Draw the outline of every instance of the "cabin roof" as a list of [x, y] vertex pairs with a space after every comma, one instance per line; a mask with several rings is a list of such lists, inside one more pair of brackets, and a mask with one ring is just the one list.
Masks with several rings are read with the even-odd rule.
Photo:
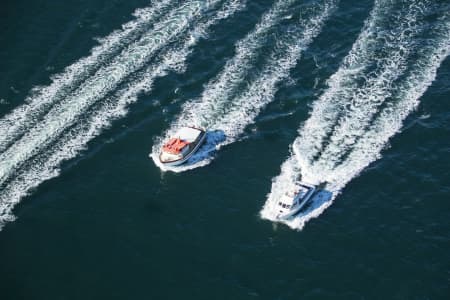
[[201, 130], [195, 128], [187, 127], [183, 127], [179, 129], [174, 136], [175, 137], [190, 143], [194, 142], [199, 136], [201, 134]]

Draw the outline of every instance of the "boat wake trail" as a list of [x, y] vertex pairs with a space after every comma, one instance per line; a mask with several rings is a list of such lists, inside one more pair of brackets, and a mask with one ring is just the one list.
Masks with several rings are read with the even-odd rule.
[[[206, 85], [201, 97], [184, 105], [180, 114], [163, 136], [157, 140], [152, 150], [151, 156], [156, 164], [164, 171], [180, 172], [206, 165], [213, 159], [212, 153], [224, 145], [234, 142], [243, 132], [246, 126], [252, 123], [260, 111], [273, 100], [278, 84], [289, 76], [289, 72], [296, 64], [302, 52], [318, 34], [324, 22], [329, 16], [336, 5], [336, 1], [332, 0], [301, 7], [301, 12], [298, 21], [277, 33], [276, 28], [282, 20], [289, 16], [296, 1], [284, 1], [280, 0], [264, 15], [253, 31], [248, 34], [245, 38], [237, 43], [234, 57], [228, 61], [219, 75]], [[158, 158], [158, 154], [164, 140], [174, 134], [180, 127], [194, 125], [207, 129], [206, 143], [199, 150], [185, 165], [174, 167], [168, 167], [161, 164]], [[277, 34], [277, 39], [275, 45], [260, 71], [250, 76], [250, 70], [254, 71], [254, 64], [260, 53], [258, 51], [264, 46], [269, 34]]]
[[157, 3], [149, 8], [139, 9], [134, 12], [135, 19], [123, 25], [121, 30], [115, 31], [106, 37], [98, 40], [100, 44], [91, 50], [91, 55], [81, 59], [65, 69], [63, 73], [57, 75], [52, 78], [52, 83], [46, 87], [36, 87], [25, 100], [27, 104], [19, 107], [7, 115], [0, 119], [0, 152], [4, 151], [16, 140], [21, 137], [28, 128], [36, 124], [45, 113], [56, 103], [68, 96], [81, 84], [98, 70], [103, 65], [109, 61], [131, 42], [140, 37], [143, 33], [151, 28], [153, 23], [163, 16], [166, 11], [173, 6], [173, 0], [155, 1]]
[[[61, 162], [74, 157], [85, 148], [87, 143], [95, 137], [114, 120], [126, 114], [128, 105], [136, 100], [139, 93], [151, 91], [153, 80], [171, 70], [183, 70], [184, 61], [198, 40], [207, 33], [208, 29], [220, 20], [228, 17], [244, 6], [244, 1], [232, 0], [224, 1], [187, 1], [162, 15], [156, 23], [144, 30], [132, 42], [129, 37], [132, 33], [123, 33], [129, 29], [138, 30], [139, 20], [132, 21], [132, 25], [124, 26], [123, 31], [112, 33], [115, 43], [122, 45], [116, 56], [103, 60], [103, 55], [94, 50], [91, 56], [81, 61], [88, 61], [89, 65], [99, 65], [93, 74], [75, 74], [82, 66], [79, 60], [79, 67], [68, 67], [65, 73], [54, 80], [50, 87], [41, 90], [54, 93], [53, 103], [40, 104], [39, 100], [45, 93], [41, 92], [32, 96], [28, 104], [15, 110], [0, 120], [0, 124], [17, 123], [13, 130], [4, 130], [10, 133], [4, 140], [0, 141], [4, 148], [0, 153], [0, 229], [4, 222], [15, 219], [11, 212], [15, 204], [43, 181], [59, 175]], [[151, 8], [137, 11], [136, 15], [147, 23], [150, 19], [149, 13], [158, 11], [162, 13], [166, 7], [170, 7], [173, 1], [164, 1]], [[105, 46], [108, 42], [103, 42], [101, 51], [106, 56], [115, 51], [113, 47]], [[70, 80], [74, 80], [72, 91], [66, 91], [66, 86], [71, 86]], [[80, 84], [77, 76], [86, 76]], [[64, 82], [58, 83], [61, 78]]]
[[[291, 188], [299, 179], [316, 184], [326, 182], [324, 191], [316, 196], [308, 208], [292, 219], [283, 221], [292, 228], [301, 229], [308, 220], [319, 215], [330, 205], [346, 184], [372, 162], [379, 158], [383, 149], [393, 135], [401, 130], [404, 119], [417, 107], [420, 98], [435, 79], [437, 70], [442, 62], [450, 52], [450, 15], [444, 4], [435, 4], [429, 1], [376, 1], [374, 8], [360, 35], [339, 69], [328, 81], [328, 88], [314, 104], [310, 117], [299, 130], [299, 136], [292, 145], [292, 155], [282, 165], [281, 174], [273, 179], [271, 191], [263, 208], [260, 213], [262, 218], [277, 221], [275, 204], [282, 194]], [[430, 18], [437, 18], [433, 24], [429, 25]], [[333, 193], [328, 197], [323, 197], [326, 191]]]

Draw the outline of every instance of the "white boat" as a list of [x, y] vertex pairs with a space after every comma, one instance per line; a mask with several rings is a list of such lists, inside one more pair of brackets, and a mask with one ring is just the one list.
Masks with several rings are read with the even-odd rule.
[[276, 204], [277, 211], [277, 219], [286, 219], [294, 215], [301, 210], [307, 202], [312, 196], [315, 192], [316, 188], [314, 185], [303, 182], [299, 182], [290, 190], [286, 192]]
[[201, 129], [193, 127], [182, 127], [162, 146], [161, 151], [159, 157], [160, 162], [165, 165], [170, 166], [176, 166], [185, 163], [198, 149], [204, 141], [206, 136], [206, 132]]

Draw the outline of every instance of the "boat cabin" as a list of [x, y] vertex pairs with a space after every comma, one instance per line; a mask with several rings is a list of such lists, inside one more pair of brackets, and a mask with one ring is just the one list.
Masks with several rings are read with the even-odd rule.
[[182, 127], [162, 146], [160, 156], [160, 161], [163, 163], [180, 161], [192, 154], [192, 153], [204, 136], [204, 131], [193, 127]]
[[294, 188], [286, 192], [281, 198], [278, 202], [277, 205], [279, 212], [278, 217], [288, 217], [294, 214], [302, 208], [311, 197], [315, 190], [315, 186], [307, 184], [301, 183], [303, 184], [296, 184]]

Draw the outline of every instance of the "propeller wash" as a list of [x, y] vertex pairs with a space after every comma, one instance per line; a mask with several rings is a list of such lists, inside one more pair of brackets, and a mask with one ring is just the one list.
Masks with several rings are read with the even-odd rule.
[[143, 91], [150, 92], [154, 78], [162, 76], [169, 70], [182, 71], [185, 60], [200, 37], [205, 35], [210, 27], [219, 21], [230, 16], [245, 6], [245, 1], [234, 0], [226, 1], [211, 0], [207, 1], [186, 1], [179, 6], [175, 0], [154, 1], [154, 5], [148, 8], [138, 10], [134, 13], [135, 19], [123, 25], [121, 29], [99, 40], [99, 46], [93, 48], [90, 55], [77, 61], [52, 79], [52, 83], [46, 87], [36, 88], [26, 100], [26, 104], [22, 105], [0, 119], [0, 230], [6, 221], [15, 220], [12, 211], [13, 207], [34, 188], [44, 181], [59, 175], [61, 162], [75, 157], [85, 148], [87, 143], [97, 136], [115, 120], [125, 115], [129, 104], [137, 100], [138, 94]]
[[[235, 56], [228, 61], [222, 71], [206, 85], [201, 97], [185, 104], [179, 116], [162, 137], [158, 138], [152, 150], [151, 156], [156, 164], [164, 171], [168, 170], [176, 172], [180, 172], [206, 165], [212, 160], [211, 153], [224, 145], [235, 142], [249, 124], [253, 123], [255, 118], [264, 107], [273, 100], [278, 84], [287, 79], [290, 71], [297, 63], [302, 53], [319, 33], [324, 22], [329, 16], [335, 7], [337, 1], [327, 1], [296, 7], [301, 11], [298, 21], [283, 30], [279, 35], [269, 56], [264, 62], [263, 68], [249, 79], [249, 74], [257, 59], [260, 50], [265, 44], [270, 34], [276, 32], [277, 27], [282, 20], [289, 16], [296, 1], [279, 0], [273, 6], [261, 19], [252, 32], [236, 44]], [[159, 162], [158, 155], [163, 142], [175, 133], [180, 127], [193, 125], [207, 129], [206, 143], [189, 159], [188, 164], [174, 167], [164, 166]]]
[[[360, 35], [338, 70], [328, 81], [328, 88], [314, 104], [309, 118], [299, 130], [299, 135], [292, 145], [292, 155], [281, 165], [281, 174], [273, 179], [271, 191], [260, 213], [262, 218], [274, 221], [280, 221], [296, 229], [301, 229], [307, 221], [319, 215], [330, 205], [346, 184], [372, 162], [380, 158], [383, 150], [392, 136], [401, 130], [404, 119], [418, 106], [420, 98], [435, 79], [437, 70], [450, 51], [450, 14], [443, 4], [437, 4], [430, 1], [387, 1], [377, 0], [371, 13]], [[277, 220], [275, 207], [282, 194], [300, 180], [300, 174], [302, 180], [316, 184], [326, 182], [325, 189], [334, 195], [329, 200], [323, 201], [321, 197], [314, 198], [309, 206], [297, 216], [288, 220]], [[436, 22], [431, 27], [427, 20], [431, 16], [438, 16]]]

